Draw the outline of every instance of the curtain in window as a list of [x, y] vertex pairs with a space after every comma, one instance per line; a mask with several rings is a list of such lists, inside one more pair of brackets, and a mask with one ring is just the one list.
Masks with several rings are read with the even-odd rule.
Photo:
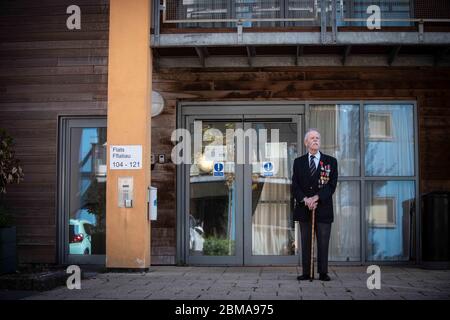
[[361, 238], [360, 235], [360, 185], [358, 181], [343, 181], [338, 183], [333, 199], [334, 211], [334, 222], [332, 226], [329, 249], [329, 261], [360, 261]]
[[[297, 156], [297, 128], [295, 124], [289, 123], [259, 123], [252, 126], [259, 134], [261, 129], [267, 129], [269, 143], [259, 145], [252, 158], [259, 161], [253, 163], [252, 170], [252, 255], [295, 255], [295, 236], [292, 212], [291, 181], [293, 161]], [[261, 174], [263, 161], [272, 161], [274, 168], [272, 177]], [[270, 133], [272, 129], [279, 130], [279, 142], [274, 141]]]
[[338, 159], [339, 172], [339, 176], [359, 176], [360, 172], [359, 127], [359, 105], [310, 105], [310, 127], [318, 129], [321, 135], [321, 151]]
[[[411, 249], [414, 221], [415, 181], [372, 181], [366, 183], [366, 208], [367, 242], [367, 261], [380, 261], [384, 260], [393, 261], [399, 261], [406, 260], [413, 255]], [[374, 223], [373, 215], [375, 199], [387, 199], [393, 203], [393, 207], [387, 206], [388, 210], [393, 210], [388, 215], [393, 217], [392, 221], [387, 221], [387, 225], [382, 225]]]

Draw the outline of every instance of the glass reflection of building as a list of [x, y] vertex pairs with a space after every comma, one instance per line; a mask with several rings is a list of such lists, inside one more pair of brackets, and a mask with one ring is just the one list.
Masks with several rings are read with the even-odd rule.
[[[71, 194], [69, 208], [69, 214], [70, 222], [69, 229], [73, 234], [72, 229], [81, 228], [79, 240], [85, 248], [80, 252], [89, 252], [89, 254], [105, 254], [106, 210], [106, 128], [71, 128], [71, 147], [70, 178]], [[73, 239], [69, 239], [70, 247], [69, 253], [79, 253], [76, 247], [82, 245]]]
[[[409, 259], [413, 257], [415, 218], [414, 203], [416, 186], [415, 185], [414, 132], [413, 105], [377, 104], [364, 104], [364, 123], [360, 124], [360, 104], [310, 105], [310, 127], [317, 127], [322, 135], [322, 151], [338, 158], [340, 179], [334, 198], [335, 216], [330, 243], [330, 261], [361, 261], [361, 241], [360, 236], [363, 227], [366, 246], [365, 251], [367, 261], [387, 260], [392, 261]], [[360, 142], [360, 125], [364, 127], [363, 146]], [[362, 164], [361, 162], [362, 146], [365, 154]], [[365, 207], [361, 209], [362, 199], [364, 199]], [[362, 218], [365, 226], [360, 226]]]

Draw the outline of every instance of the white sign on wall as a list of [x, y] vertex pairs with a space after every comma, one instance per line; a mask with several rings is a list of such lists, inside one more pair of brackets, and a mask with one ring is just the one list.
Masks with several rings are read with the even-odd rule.
[[131, 170], [142, 169], [142, 145], [110, 145], [110, 170]]

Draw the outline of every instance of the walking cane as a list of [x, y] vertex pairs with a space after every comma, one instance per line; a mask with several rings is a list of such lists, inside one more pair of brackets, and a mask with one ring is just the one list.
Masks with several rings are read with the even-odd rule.
[[312, 214], [312, 223], [311, 242], [311, 247], [310, 266], [310, 282], [312, 282], [314, 277], [314, 232], [315, 214], [315, 209], [313, 209]]

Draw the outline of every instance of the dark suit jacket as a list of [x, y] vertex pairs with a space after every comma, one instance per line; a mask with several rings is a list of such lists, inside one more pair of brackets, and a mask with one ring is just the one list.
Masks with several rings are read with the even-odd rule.
[[[315, 174], [311, 177], [309, 166], [309, 158], [308, 153], [295, 159], [293, 167], [292, 186], [292, 194], [295, 200], [294, 220], [304, 222], [310, 221], [311, 215], [308, 208], [303, 201], [304, 197], [311, 197], [315, 195], [319, 195], [319, 200], [315, 216], [317, 222], [326, 223], [330, 223], [334, 221], [332, 196], [336, 188], [338, 177], [337, 159], [322, 153], [321, 154], [320, 161]], [[320, 179], [321, 175], [326, 179]]]

